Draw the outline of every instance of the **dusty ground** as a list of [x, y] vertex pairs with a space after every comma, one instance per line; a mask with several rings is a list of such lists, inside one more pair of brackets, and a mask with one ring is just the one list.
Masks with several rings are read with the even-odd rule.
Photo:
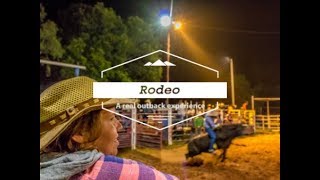
[[202, 179], [231, 180], [235, 179], [238, 180], [245, 179], [266, 180], [280, 179], [280, 133], [270, 133], [266, 134], [259, 134], [241, 137], [234, 139], [233, 143], [230, 147], [227, 154], [227, 159], [223, 163], [215, 161], [218, 159], [214, 155], [207, 153], [203, 153], [195, 157], [205, 160], [202, 166], [196, 167], [184, 166], [185, 158], [184, 154], [187, 152], [187, 144], [173, 145], [170, 147], [166, 147], [161, 150], [150, 149], [146, 148], [140, 148], [134, 151], [130, 150], [121, 150], [118, 156], [140, 161], [146, 164], [154, 167], [159, 170], [176, 176], [181, 179]]

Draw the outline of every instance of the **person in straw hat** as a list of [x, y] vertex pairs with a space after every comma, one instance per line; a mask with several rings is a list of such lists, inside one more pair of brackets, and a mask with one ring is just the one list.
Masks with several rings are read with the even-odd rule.
[[[117, 131], [123, 127], [116, 118], [115, 114], [109, 111], [115, 111], [114, 107], [118, 103], [133, 103], [133, 100], [127, 99], [97, 99], [93, 98], [93, 84], [94, 80], [87, 77], [81, 76], [61, 81], [51, 86], [40, 94], [40, 179], [112, 179], [179, 179], [176, 177], [159, 171], [154, 168], [133, 160], [116, 157], [118, 151], [117, 148], [119, 144]], [[102, 110], [102, 104], [106, 108], [110, 110]]]

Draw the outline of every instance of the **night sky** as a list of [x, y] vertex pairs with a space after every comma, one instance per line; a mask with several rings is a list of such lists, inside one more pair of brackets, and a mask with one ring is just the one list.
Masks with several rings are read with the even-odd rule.
[[[180, 36], [179, 31], [172, 35], [172, 53], [185, 57], [216, 69], [224, 73], [229, 73], [229, 64], [223, 60], [223, 56], [228, 56], [234, 59], [234, 67], [235, 73], [243, 73], [253, 86], [259, 83], [263, 83], [269, 86], [276, 86], [280, 85], [280, 4], [279, 0], [221, 0], [217, 1], [213, 0], [209, 1], [195, 0], [173, 0], [173, 19], [182, 19], [183, 24], [183, 31], [198, 47], [203, 52], [202, 54], [196, 49], [189, 46], [185, 42]], [[115, 10], [117, 14], [124, 18], [131, 15], [136, 15], [145, 18], [155, 18], [156, 11], [160, 8], [170, 8], [170, 0], [135, 0], [110, 0], [104, 1], [106, 6], [111, 7]], [[93, 3], [97, 1], [75, 1], [41, 0], [45, 7], [49, 18], [55, 19], [58, 11], [68, 6], [69, 2], [78, 2]], [[202, 57], [204, 53], [206, 57]]]

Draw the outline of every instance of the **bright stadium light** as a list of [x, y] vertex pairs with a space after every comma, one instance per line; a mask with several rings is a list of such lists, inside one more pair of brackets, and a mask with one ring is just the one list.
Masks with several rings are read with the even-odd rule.
[[162, 26], [166, 27], [170, 25], [171, 25], [171, 18], [167, 15], [162, 16], [160, 18], [160, 22]]

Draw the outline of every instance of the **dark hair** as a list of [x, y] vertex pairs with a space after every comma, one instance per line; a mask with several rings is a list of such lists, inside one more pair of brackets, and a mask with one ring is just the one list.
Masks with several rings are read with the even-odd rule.
[[[71, 125], [54, 141], [45, 149], [45, 152], [74, 152], [80, 150], [90, 150], [95, 149], [93, 142], [100, 136], [101, 132], [101, 122], [99, 117], [100, 115], [100, 111], [102, 110], [96, 110], [88, 113], [78, 118], [78, 119], [71, 123]], [[84, 143], [79, 143], [72, 140], [72, 136], [76, 134], [81, 134], [84, 138]]]

